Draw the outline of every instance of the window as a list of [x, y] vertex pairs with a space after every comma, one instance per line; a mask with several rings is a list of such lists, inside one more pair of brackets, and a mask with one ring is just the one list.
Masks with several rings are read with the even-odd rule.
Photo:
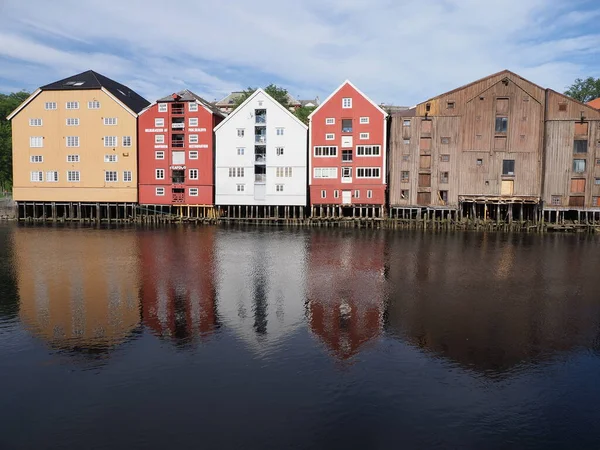
[[163, 151], [156, 151], [155, 154], [155, 159], [158, 160], [164, 160], [165, 158], [165, 152]]
[[448, 191], [446, 190], [440, 190], [438, 196], [439, 194], [439, 199], [445, 204], [447, 204], [448, 200]]
[[123, 136], [122, 139], [122, 146], [125, 147], [131, 147], [132, 145], [132, 143], [131, 136]]
[[102, 120], [104, 121], [104, 125], [109, 126], [113, 126], [117, 125], [117, 118], [115, 117], [106, 117]]
[[562, 112], [567, 111], [567, 103], [559, 103], [558, 107], [559, 111], [560, 111]]
[[29, 119], [29, 125], [32, 126], [42, 126], [42, 119], [40, 118], [35, 118], [33, 119]]
[[578, 154], [587, 153], [588, 144], [588, 140], [574, 140], [574, 153], [580, 153]]
[[156, 134], [158, 135], [155, 135], [155, 144], [164, 144], [165, 140], [165, 136], [160, 134]]
[[66, 139], [66, 146], [69, 147], [79, 147], [79, 137], [77, 136], [67, 136]]
[[244, 168], [242, 167], [236, 167], [238, 168], [232, 167], [234, 168], [229, 168], [229, 177], [244, 177]]
[[347, 109], [352, 108], [352, 98], [343, 98], [342, 101], [342, 108]]
[[450, 144], [451, 138], [449, 137], [441, 137], [440, 143], [445, 145]]
[[350, 167], [342, 167], [342, 178], [351, 178], [352, 176], [352, 168]]
[[46, 102], [45, 105], [45, 110], [56, 110], [57, 108], [57, 103], [55, 102]]
[[284, 148], [282, 147], [276, 147], [276, 154], [277, 156], [281, 156], [284, 155]]
[[189, 127], [197, 127], [198, 125], [198, 118], [189, 118], [188, 121]]
[[276, 170], [276, 177], [291, 177], [292, 175], [292, 167], [277, 167]]
[[503, 164], [502, 175], [507, 176], [513, 176], [515, 175], [514, 170], [515, 172], [515, 161], [513, 160], [503, 160]]
[[190, 102], [189, 104], [189, 108], [187, 109], [191, 112], [195, 112], [198, 111], [198, 104], [195, 102]]
[[443, 162], [449, 162], [450, 160], [450, 155], [448, 154], [441, 154], [440, 157], [440, 161]]
[[409, 171], [401, 171], [401, 181], [402, 183], [406, 183], [409, 182]]
[[595, 162], [596, 165], [599, 166], [600, 166], [600, 159], [596, 159]]
[[402, 161], [406, 161], [406, 162], [410, 161], [410, 155], [404, 154], [406, 155], [402, 155]]
[[326, 190], [321, 190], [321, 197], [322, 199], [326, 198]]
[[[198, 192], [199, 192], [198, 188], [189, 188], [188, 192], [190, 196], [198, 196]], [[191, 104], [190, 105], [191, 107]]]
[[236, 186], [237, 192], [244, 192], [245, 190], [245, 184], [237, 184]]
[[43, 156], [41, 155], [31, 155], [30, 158], [30, 162], [33, 163], [42, 163], [43, 161]]
[[163, 169], [156, 169], [155, 172], [155, 177], [157, 180], [161, 180], [165, 179], [165, 170]]
[[342, 161], [345, 162], [352, 162], [353, 158], [353, 151], [351, 150], [342, 150]]
[[454, 109], [455, 107], [455, 102], [453, 101], [448, 101], [447, 104], [447, 109]]
[[600, 178], [595, 178], [594, 183], [596, 185], [600, 185]]
[[335, 199], [339, 198], [339, 190], [334, 190], [333, 195], [334, 193], [334, 198], [337, 198]]
[[359, 138], [359, 139], [364, 140], [370, 139], [369, 138], [369, 133], [360, 133]]
[[576, 173], [584, 173], [586, 170], [586, 160], [584, 159], [574, 159], [573, 162], [573, 171]]
[[369, 124], [370, 118], [368, 117], [360, 117], [360, 124]]
[[357, 156], [380, 156], [380, 146], [378, 145], [375, 145], [371, 146], [357, 146]]
[[189, 179], [194, 180], [198, 180], [199, 173], [198, 169], [189, 169]]
[[314, 178], [328, 178], [333, 179], [337, 178], [337, 168], [333, 167], [331, 168], [314, 168]]
[[476, 165], [480, 166], [483, 165], [483, 160], [481, 159], [477, 159], [476, 161]]
[[165, 188], [163, 187], [157, 187], [155, 190], [156, 197], [157, 196], [164, 196], [165, 194]]
[[67, 155], [67, 162], [72, 163], [80, 162], [80, 158], [79, 154], [69, 154], [71, 155]]
[[355, 190], [354, 193], [354, 198], [358, 198], [356, 199], [360, 198], [360, 190]]
[[30, 147], [33, 148], [42, 148], [43, 146], [43, 137], [30, 137]]
[[449, 181], [449, 172], [440, 172], [440, 183], [443, 184], [447, 184]]
[[280, 136], [284, 135], [284, 128], [276, 128], [276, 135]]
[[380, 169], [379, 167], [375, 167], [373, 168], [357, 168], [356, 173], [357, 178], [380, 178]]
[[552, 196], [551, 197], [551, 205], [556, 206], [560, 206], [561, 204], [561, 196], [554, 195]]
[[409, 190], [401, 190], [401, 199], [406, 200], [410, 199], [409, 198]]
[[130, 171], [124, 171], [123, 174], [123, 181], [126, 182], [132, 182], [132, 172]]
[[46, 174], [46, 182], [58, 182], [58, 171], [47, 171]]
[[403, 142], [405, 145], [409, 145], [410, 143], [410, 139], [406, 138], [408, 139], [404, 139]]
[[284, 188], [284, 185], [282, 184], [277, 184], [276, 187], [276, 192], [283, 192]]
[[165, 103], [159, 103], [158, 106], [158, 112], [161, 113], [167, 112], [168, 109], [168, 105]]
[[69, 110], [79, 109], [79, 102], [75, 101], [71, 102], [66, 102], [66, 109]]
[[79, 126], [79, 118], [67, 118], [66, 121], [66, 125], [69, 126]]
[[117, 171], [106, 171], [105, 174], [105, 182], [117, 182], [118, 180], [118, 175]]
[[241, 155], [240, 156], [244, 155], [245, 151], [245, 148], [237, 148], [237, 155]]
[[334, 140], [335, 138], [335, 134], [331, 133], [327, 133], [325, 136], [325, 139], [328, 140]]
[[117, 145], [117, 137], [115, 136], [105, 136], [104, 139], [104, 146], [107, 147], [116, 147]]
[[31, 172], [30, 173], [30, 181], [33, 182], [43, 182], [43, 172], [41, 171], [33, 171]]
[[333, 146], [317, 146], [314, 150], [314, 156], [317, 157], [336, 157], [337, 155], [337, 147]]
[[158, 128], [164, 127], [164, 118], [155, 118], [154, 121], [154, 125], [157, 129]]
[[197, 144], [198, 142], [198, 135], [192, 134], [191, 133], [188, 137], [190, 145], [191, 144]]
[[237, 136], [240, 137], [244, 137], [245, 132], [244, 129], [237, 129]]
[[498, 133], [507, 133], [508, 118], [506, 117], [496, 117], [495, 122], [495, 132]]
[[335, 118], [326, 118], [325, 122], [327, 126], [328, 125], [334, 125], [335, 123]]
[[411, 121], [408, 119], [404, 120], [403, 121], [403, 126], [405, 127], [409, 127], [411, 125]]
[[67, 181], [70, 182], [79, 182], [80, 180], [80, 172], [78, 171], [67, 171]]
[[189, 154], [189, 159], [192, 159], [197, 160], [198, 158], [198, 151], [190, 151]]
[[370, 199], [372, 198], [372, 190], [367, 190], [367, 198]]
[[100, 102], [98, 101], [89, 101], [88, 104], [88, 109], [100, 109]]
[[118, 158], [116, 154], [106, 154], [104, 157], [104, 162], [111, 163], [117, 162], [118, 160]]
[[352, 133], [353, 129], [352, 119], [342, 119], [342, 133]]

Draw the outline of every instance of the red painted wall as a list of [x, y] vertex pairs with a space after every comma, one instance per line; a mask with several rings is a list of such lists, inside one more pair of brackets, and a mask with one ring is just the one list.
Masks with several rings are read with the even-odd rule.
[[[169, 205], [174, 204], [197, 205], [214, 205], [214, 144], [213, 129], [223, 119], [205, 109], [202, 105], [198, 105], [198, 111], [190, 112], [188, 102], [183, 102], [185, 106], [183, 115], [171, 115], [172, 103], [168, 102], [167, 112], [158, 112], [158, 104], [153, 105], [139, 116], [138, 121], [139, 163], [139, 204], [146, 204]], [[171, 178], [172, 159], [171, 155], [173, 150], [178, 151], [185, 150], [185, 183], [174, 185]], [[184, 148], [171, 148], [172, 134], [184, 134]], [[183, 187], [185, 191], [185, 197], [183, 202], [174, 202], [172, 192], [173, 187]], [[185, 118], [185, 126], [183, 130], [171, 128], [171, 117]], [[155, 170], [161, 168], [165, 170], [165, 180], [155, 180]], [[199, 173], [198, 180], [189, 180], [189, 169], [198, 169]], [[164, 144], [155, 144], [155, 137], [158, 133], [165, 136]], [[155, 151], [165, 151], [165, 160], [156, 160]], [[190, 134], [198, 135], [198, 143], [190, 144], [188, 138]], [[164, 118], [164, 127], [155, 127], [155, 118]], [[198, 118], [198, 127], [189, 127], [189, 118]], [[165, 196], [156, 196], [156, 187], [165, 187]], [[189, 159], [189, 150], [198, 151], [198, 159]], [[198, 189], [198, 196], [189, 196], [189, 187]]]
[[[312, 117], [310, 124], [310, 147], [309, 151], [311, 164], [309, 177], [310, 183], [310, 201], [312, 205], [338, 205], [342, 203], [342, 190], [352, 190], [352, 203], [366, 205], [383, 205], [385, 201], [385, 169], [384, 165], [385, 157], [385, 115], [350, 84], [346, 83], [329, 99], [328, 99]], [[353, 136], [353, 162], [342, 162], [342, 136]], [[314, 178], [314, 171], [315, 167], [338, 167], [338, 179], [326, 179]], [[356, 178], [356, 171], [357, 167], [380, 167], [380, 178], [376, 179]], [[368, 156], [357, 156], [356, 151], [357, 145], [381, 145], [380, 156], [376, 157]], [[336, 157], [315, 157], [315, 146], [338, 146], [338, 152]], [[352, 167], [352, 183], [341, 183], [341, 177], [342, 167]], [[352, 119], [352, 133], [342, 133], [342, 119]], [[352, 108], [346, 109], [342, 108], [342, 100], [345, 96], [352, 98]], [[360, 124], [360, 117], [369, 117], [369, 124]], [[335, 118], [335, 125], [326, 125], [326, 118]], [[369, 139], [363, 140], [359, 139], [360, 133], [369, 133]], [[335, 140], [326, 140], [325, 136], [330, 133], [335, 133]], [[326, 190], [326, 199], [321, 198], [321, 190]], [[339, 198], [334, 198], [334, 190], [339, 190]], [[372, 190], [372, 198], [367, 198], [367, 190]], [[359, 189], [359, 198], [355, 198], [353, 193]]]

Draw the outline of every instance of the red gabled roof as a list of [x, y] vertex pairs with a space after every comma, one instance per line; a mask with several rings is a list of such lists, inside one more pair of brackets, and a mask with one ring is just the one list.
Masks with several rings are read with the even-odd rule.
[[587, 105], [593, 108], [600, 110], [600, 97], [599, 97], [587, 103]]

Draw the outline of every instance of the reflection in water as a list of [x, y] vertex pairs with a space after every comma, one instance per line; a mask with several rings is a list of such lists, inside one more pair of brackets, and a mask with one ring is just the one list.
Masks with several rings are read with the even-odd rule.
[[19, 227], [14, 229], [13, 238], [18, 290], [20, 299], [20, 318], [29, 330], [57, 348], [83, 351], [96, 351], [108, 348], [124, 341], [139, 324], [139, 302], [137, 296], [139, 288], [139, 278], [137, 260], [137, 236], [135, 232], [98, 232], [94, 230], [44, 229]]
[[308, 263], [308, 308], [310, 328], [331, 350], [338, 358], [346, 359], [356, 354], [362, 345], [380, 334], [384, 309], [384, 253], [385, 239], [382, 233], [359, 235], [351, 232], [326, 230], [311, 233]]
[[[389, 331], [419, 347], [489, 375], [506, 373], [520, 364], [547, 358], [557, 353], [579, 347], [598, 347], [600, 308], [600, 284], [590, 281], [589, 272], [580, 262], [598, 267], [600, 260], [595, 244], [585, 240], [576, 241], [567, 236], [552, 236], [543, 240], [538, 236], [523, 235], [511, 236], [465, 233], [451, 236], [391, 234], [388, 241], [390, 251], [386, 252], [390, 267], [390, 304], [388, 314]], [[567, 248], [562, 241], [568, 239], [574, 241]]]
[[12, 262], [14, 258], [14, 246], [12, 242], [12, 229], [5, 227], [0, 227], [0, 334], [3, 328], [2, 320], [10, 323], [18, 316], [19, 308], [15, 268]]
[[144, 324], [150, 328], [158, 336], [171, 338], [175, 344], [187, 344], [196, 336], [203, 338], [213, 333], [220, 326], [215, 302], [214, 269], [214, 248], [215, 228], [207, 227], [200, 230], [184, 229], [172, 229], [159, 232], [146, 231], [139, 234], [140, 253], [142, 276], [142, 307]]

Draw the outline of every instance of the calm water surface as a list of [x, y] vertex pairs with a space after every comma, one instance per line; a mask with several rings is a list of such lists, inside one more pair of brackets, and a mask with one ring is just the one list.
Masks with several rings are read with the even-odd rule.
[[579, 235], [426, 234], [414, 232], [203, 228], [109, 229], [32, 227], [0, 226], [0, 449], [335, 448], [446, 448], [477, 449], [529, 448], [600, 449], [600, 239]]

